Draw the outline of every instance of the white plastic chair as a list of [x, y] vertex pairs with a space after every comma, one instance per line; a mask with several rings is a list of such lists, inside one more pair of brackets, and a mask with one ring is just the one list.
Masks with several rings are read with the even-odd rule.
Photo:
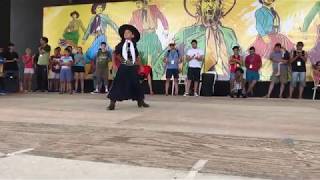
[[[178, 89], [180, 84], [181, 86], [182, 84], [186, 87], [187, 76], [185, 75], [179, 75], [178, 84]], [[175, 83], [174, 78], [170, 79], [172, 80], [172, 94], [171, 94], [173, 97], [175, 90]]]

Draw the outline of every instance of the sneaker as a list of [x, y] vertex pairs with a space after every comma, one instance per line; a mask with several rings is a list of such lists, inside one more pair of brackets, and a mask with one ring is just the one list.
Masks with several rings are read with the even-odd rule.
[[91, 94], [96, 94], [100, 92], [96, 89], [96, 91], [95, 89], [92, 93], [91, 91]]
[[194, 96], [196, 97], [200, 96], [196, 93], [194, 93]]
[[106, 89], [105, 92], [107, 95], [109, 93], [108, 89]]
[[183, 97], [184, 95], [184, 97], [189, 96], [189, 93], [184, 93]]

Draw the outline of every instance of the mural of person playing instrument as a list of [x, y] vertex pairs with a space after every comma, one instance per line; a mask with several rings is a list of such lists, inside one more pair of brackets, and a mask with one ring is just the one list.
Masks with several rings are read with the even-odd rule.
[[[204, 73], [210, 70], [215, 70], [218, 74], [219, 79], [223, 80], [227, 80], [229, 78], [229, 74], [228, 57], [232, 55], [232, 47], [238, 45], [237, 38], [235, 33], [233, 29], [224, 26], [221, 22], [222, 18], [228, 15], [232, 10], [236, 4], [236, 0], [197, 0], [193, 7], [196, 9], [193, 14], [191, 11], [186, 5], [191, 4], [188, 0], [184, 0], [184, 7], [187, 13], [191, 16], [195, 18], [195, 24], [191, 26], [183, 28], [176, 34], [174, 38], [178, 48], [182, 55], [186, 53], [187, 49], [191, 48], [190, 42], [195, 38], [198, 42], [198, 48], [203, 49], [205, 52]], [[183, 65], [183, 74], [185, 74], [187, 69], [187, 65]]]
[[[314, 4], [314, 5], [308, 13], [304, 20], [304, 23], [302, 28], [302, 32], [306, 32], [309, 28], [312, 22], [313, 22], [317, 15], [319, 15], [320, 11], [320, 1], [319, 1]], [[319, 61], [320, 53], [320, 24], [318, 24], [317, 27], [317, 38], [316, 45], [312, 48], [308, 54], [311, 62], [314, 64], [315, 63], [318, 61]]]
[[290, 51], [294, 48], [294, 44], [292, 43], [288, 37], [280, 33], [281, 27], [281, 20], [279, 15], [273, 6], [273, 5], [276, 0], [258, 0], [260, 1], [258, 2], [262, 4], [262, 7], [261, 7], [255, 11], [256, 25], [256, 29], [258, 33], [258, 35], [255, 41], [252, 45], [256, 48], [256, 53], [265, 58], [269, 58], [270, 53], [272, 52], [275, 45], [275, 44], [279, 43], [286, 49]]
[[117, 34], [118, 32], [118, 27], [111, 19], [108, 15], [104, 14], [103, 13], [106, 7], [106, 3], [94, 3], [91, 8], [91, 12], [94, 16], [91, 18], [83, 37], [83, 45], [90, 35], [95, 37], [95, 39], [86, 53], [86, 58], [92, 60], [95, 58], [98, 51], [102, 42], [107, 42], [106, 34], [106, 30], [109, 25]]
[[159, 9], [157, 5], [150, 4], [147, 0], [139, 0], [136, 2], [138, 9], [132, 13], [132, 17], [129, 24], [134, 25], [138, 29], [141, 34], [141, 40], [137, 44], [141, 58], [143, 64], [151, 64], [153, 68], [153, 75], [154, 79], [160, 79], [159, 75], [163, 70], [161, 64], [163, 60], [157, 58], [162, 51], [162, 45], [160, 40], [156, 32], [158, 25], [158, 19], [161, 22], [164, 29], [165, 37], [167, 37], [168, 33], [168, 21], [164, 15]]

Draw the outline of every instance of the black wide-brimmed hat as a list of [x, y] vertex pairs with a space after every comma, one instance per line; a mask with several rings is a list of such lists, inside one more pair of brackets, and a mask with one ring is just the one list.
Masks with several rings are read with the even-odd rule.
[[125, 30], [129, 30], [130, 31], [134, 34], [134, 38], [132, 39], [134, 42], [138, 42], [140, 39], [140, 34], [136, 27], [132, 25], [128, 24], [123, 24], [125, 25], [120, 26], [118, 31], [121, 38], [124, 39], [124, 34]]
[[80, 15], [77, 11], [74, 11], [70, 13], [71, 18], [74, 14], [77, 16], [78, 19]]

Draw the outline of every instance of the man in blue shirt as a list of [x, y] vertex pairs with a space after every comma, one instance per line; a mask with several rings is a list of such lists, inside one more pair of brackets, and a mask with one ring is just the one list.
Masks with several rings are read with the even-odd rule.
[[179, 65], [182, 61], [181, 62], [181, 57], [178, 50], [177, 50], [175, 46], [175, 42], [170, 42], [169, 45], [169, 49], [164, 60], [164, 62], [166, 65], [166, 77], [165, 92], [167, 96], [168, 94], [169, 84], [172, 77], [172, 76], [174, 77], [175, 95], [178, 95], [178, 87], [179, 69]]
[[269, 98], [270, 98], [272, 92], [275, 84], [279, 83], [281, 84], [280, 89], [279, 98], [282, 98], [285, 87], [288, 81], [288, 62], [290, 58], [290, 53], [286, 50], [284, 49], [280, 43], [276, 43], [278, 44], [275, 44], [274, 50], [270, 55], [270, 59], [272, 62], [272, 66], [273, 72], [271, 78], [271, 84], [270, 82], [268, 93], [266, 97]]

